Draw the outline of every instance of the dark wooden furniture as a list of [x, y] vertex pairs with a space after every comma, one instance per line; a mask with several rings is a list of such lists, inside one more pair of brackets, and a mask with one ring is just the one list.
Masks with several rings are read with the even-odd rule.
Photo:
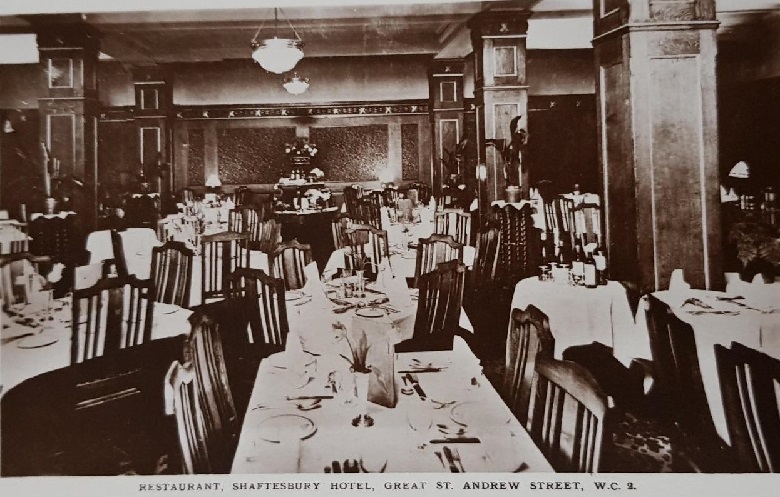
[[494, 216], [498, 220], [501, 231], [501, 242], [499, 246], [499, 255], [497, 273], [504, 287], [512, 287], [522, 279], [537, 274], [540, 255], [540, 236], [538, 230], [533, 226], [530, 204], [525, 204], [519, 209], [511, 204], [507, 204], [502, 207], [493, 206]]
[[449, 235], [433, 234], [429, 237], [424, 239], [420, 237], [416, 251], [416, 262], [414, 279], [412, 284], [414, 288], [418, 288], [420, 275], [433, 271], [441, 263], [453, 260], [463, 263], [463, 246], [455, 241], [453, 237]]
[[190, 293], [192, 282], [194, 252], [182, 242], [169, 241], [152, 249], [152, 259], [150, 277], [155, 289], [155, 298], [157, 302], [175, 305], [186, 308], [190, 306]]
[[496, 277], [496, 273], [498, 257], [498, 250], [500, 243], [500, 232], [497, 227], [487, 228], [477, 235], [477, 239], [474, 264], [472, 268], [471, 289], [475, 292], [488, 288], [493, 282]]
[[527, 425], [535, 368], [537, 359], [553, 359], [555, 341], [550, 331], [548, 318], [542, 311], [530, 304], [525, 310], [513, 309], [511, 316], [506, 344], [506, 360], [502, 394], [507, 405], [523, 426]]
[[286, 290], [294, 290], [302, 288], [306, 282], [306, 278], [304, 272], [304, 268], [312, 261], [311, 246], [307, 244], [302, 244], [295, 240], [288, 242], [283, 242], [276, 247], [269, 255], [269, 262], [270, 272], [273, 277], [282, 279], [285, 283]]
[[721, 392], [732, 449], [737, 463], [737, 467], [731, 467], [729, 471], [760, 472], [780, 473], [780, 408], [778, 402], [780, 398], [776, 386], [780, 381], [780, 361], [774, 358], [736, 342], [732, 342], [730, 349], [718, 344], [714, 345], [721, 388]]
[[210, 299], [224, 298], [229, 276], [237, 267], [249, 267], [249, 252], [247, 248], [248, 235], [244, 233], [228, 232], [202, 236], [201, 246], [202, 270], [202, 302], [205, 303]]
[[451, 350], [453, 345], [453, 339], [458, 327], [459, 319], [462, 306], [466, 266], [456, 260], [440, 263], [436, 269], [420, 276], [419, 281], [419, 298], [413, 334], [412, 338], [399, 343], [395, 348], [395, 352], [404, 352], [430, 350]]
[[249, 236], [250, 236], [249, 247], [252, 250], [259, 250], [269, 254], [282, 240], [281, 230], [282, 226], [275, 219], [271, 218], [264, 221], [258, 221], [255, 225], [250, 227]]
[[701, 374], [694, 333], [690, 325], [677, 317], [668, 305], [653, 295], [649, 295], [647, 318], [653, 362], [653, 371], [659, 397], [663, 407], [663, 415], [676, 428], [673, 446], [676, 453], [692, 466], [694, 470], [708, 472], [722, 469], [725, 445], [717, 434], [707, 400]]
[[171, 365], [164, 381], [167, 413], [175, 417], [181, 452], [182, 470], [185, 474], [211, 474], [215, 472], [212, 462], [209, 456], [209, 446], [212, 446], [215, 435], [208, 427], [204, 414], [207, 409], [198, 390], [200, 388], [193, 364], [174, 361]]
[[238, 268], [231, 274], [227, 296], [229, 300], [243, 299], [246, 314], [249, 325], [247, 337], [247, 344], [265, 344], [276, 345], [284, 349], [289, 331], [285, 294], [285, 283], [283, 279], [271, 277], [261, 269]]
[[351, 218], [356, 219], [360, 216], [359, 202], [363, 195], [362, 187], [358, 185], [350, 185], [343, 189], [344, 200], [348, 214]]
[[349, 228], [352, 224], [352, 221], [348, 214], [344, 213], [336, 217], [332, 222], [332, 233], [334, 248], [334, 250], [341, 249], [349, 244], [345, 235], [345, 230]]
[[[356, 269], [373, 270], [371, 271], [378, 274], [378, 268], [382, 261], [389, 256], [389, 245], [387, 232], [373, 227], [374, 226], [359, 224], [354, 224], [344, 231], [349, 249], [346, 256], [350, 264], [347, 266]], [[370, 268], [366, 268], [365, 264], [371, 264]], [[363, 263], [362, 268], [360, 263], [362, 261]]]
[[596, 381], [588, 371], [576, 363], [537, 357], [536, 367], [537, 383], [532, 415], [530, 421], [532, 437], [557, 472], [585, 472], [594, 473], [599, 471], [605, 432], [605, 421], [608, 405], [608, 398], [601, 390]]
[[445, 209], [441, 211], [437, 211], [434, 215], [435, 229], [435, 233], [451, 235], [457, 242], [463, 245], [471, 245], [471, 213], [466, 213], [459, 209]]
[[71, 363], [79, 363], [100, 356], [107, 355], [114, 351], [139, 345], [150, 340], [153, 322], [154, 290], [150, 280], [143, 281], [131, 276], [127, 278], [118, 277], [101, 279], [93, 287], [73, 291], [72, 317]]
[[117, 275], [121, 277], [125, 278], [129, 275], [127, 265], [124, 249], [122, 238], [119, 232], [115, 229], [110, 229], [110, 238], [114, 255], [113, 259], [115, 266]]
[[127, 197], [125, 201], [125, 207], [127, 222], [127, 227], [147, 227], [152, 229], [156, 229], [157, 223], [161, 216], [160, 196], [157, 194], [150, 194], [142, 193], [140, 194], [132, 194]]
[[281, 225], [282, 241], [286, 242], [294, 240], [310, 246], [312, 259], [317, 263], [319, 270], [323, 271], [334, 249], [332, 235], [332, 221], [339, 213], [334, 209], [328, 209], [321, 211], [299, 212], [276, 211], [275, 218]]

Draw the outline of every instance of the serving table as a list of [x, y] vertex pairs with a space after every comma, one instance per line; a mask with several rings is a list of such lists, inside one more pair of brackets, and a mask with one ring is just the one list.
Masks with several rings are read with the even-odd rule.
[[531, 277], [519, 281], [515, 287], [511, 308], [525, 309], [529, 305], [534, 305], [548, 316], [551, 332], [555, 339], [554, 357], [559, 360], [566, 349], [573, 346], [590, 344], [595, 341], [613, 348], [613, 354], [623, 365], [629, 366], [633, 358], [651, 359], [649, 336], [643, 320], [641, 325], [637, 327], [625, 289], [619, 282], [609, 281], [607, 285], [591, 288], [550, 281], [540, 281], [538, 277]]
[[[729, 347], [733, 341], [757, 350], [780, 360], [780, 285], [775, 284], [765, 285], [751, 285], [752, 289], [742, 288], [746, 292], [720, 292], [690, 289], [681, 292], [663, 291], [652, 293], [658, 299], [667, 304], [676, 316], [690, 325], [693, 330], [701, 375], [707, 400], [717, 432], [724, 441], [730, 444], [730, 439], [723, 404], [714, 346], [718, 344]], [[696, 304], [696, 300], [709, 308]]]
[[[71, 362], [71, 333], [72, 310], [70, 297], [53, 300], [50, 313], [52, 320], [46, 320], [46, 311], [40, 308], [35, 309], [15, 304], [9, 309], [16, 315], [10, 316], [0, 311], [0, 387], [4, 393], [25, 380], [49, 371], [69, 366]], [[188, 319], [192, 311], [168, 304], [155, 303], [153, 319], [152, 340], [190, 333], [190, 326]]]

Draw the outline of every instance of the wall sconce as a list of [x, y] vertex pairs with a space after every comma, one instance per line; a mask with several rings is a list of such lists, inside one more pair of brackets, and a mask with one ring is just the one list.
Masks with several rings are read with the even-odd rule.
[[14, 133], [16, 131], [13, 126], [11, 121], [8, 117], [4, 120], [3, 127], [3, 133], [8, 134]]
[[485, 181], [487, 178], [487, 168], [485, 164], [479, 164], [477, 168], [476, 175], [478, 180], [481, 181]]
[[205, 183], [205, 186], [209, 188], [215, 189], [222, 186], [222, 184], [217, 174], [211, 174], [207, 179]]

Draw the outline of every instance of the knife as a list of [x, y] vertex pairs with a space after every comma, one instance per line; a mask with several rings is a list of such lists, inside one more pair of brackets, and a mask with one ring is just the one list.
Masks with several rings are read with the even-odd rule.
[[449, 437], [451, 438], [436, 439], [430, 440], [430, 444], [436, 444], [457, 443], [481, 443], [481, 439], [474, 437]]
[[452, 473], [456, 473], [460, 472], [454, 461], [453, 454], [448, 446], [443, 446], [443, 452], [447, 461], [449, 465], [450, 470]]
[[461, 460], [460, 455], [457, 449], [453, 449], [453, 458], [454, 462], [456, 462], [459, 467], [461, 472], [465, 473], [465, 468], [464, 468]]
[[421, 400], [425, 401], [427, 397], [424, 391], [419, 384], [418, 380], [414, 377], [413, 377], [411, 373], [407, 373], [406, 376], [411, 384], [413, 388], [417, 393]]
[[335, 395], [329, 395], [325, 394], [323, 395], [298, 396], [288, 396], [287, 395], [286, 400], [290, 401], [293, 400], [304, 400], [327, 399], [333, 399]]
[[420, 373], [435, 372], [439, 372], [446, 368], [438, 367], [426, 367], [424, 368], [414, 368], [406, 370], [402, 370], [398, 372], [400, 373]]

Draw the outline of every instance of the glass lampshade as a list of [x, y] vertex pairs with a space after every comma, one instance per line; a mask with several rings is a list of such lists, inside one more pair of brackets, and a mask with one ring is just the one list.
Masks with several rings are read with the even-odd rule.
[[309, 83], [308, 78], [302, 78], [295, 74], [291, 78], [287, 78], [283, 85], [287, 92], [294, 95], [298, 95], [303, 93], [310, 87]]
[[280, 74], [292, 70], [303, 57], [302, 44], [300, 40], [278, 38], [274, 37], [253, 43], [253, 51], [252, 56], [255, 61], [268, 71], [276, 74]]

